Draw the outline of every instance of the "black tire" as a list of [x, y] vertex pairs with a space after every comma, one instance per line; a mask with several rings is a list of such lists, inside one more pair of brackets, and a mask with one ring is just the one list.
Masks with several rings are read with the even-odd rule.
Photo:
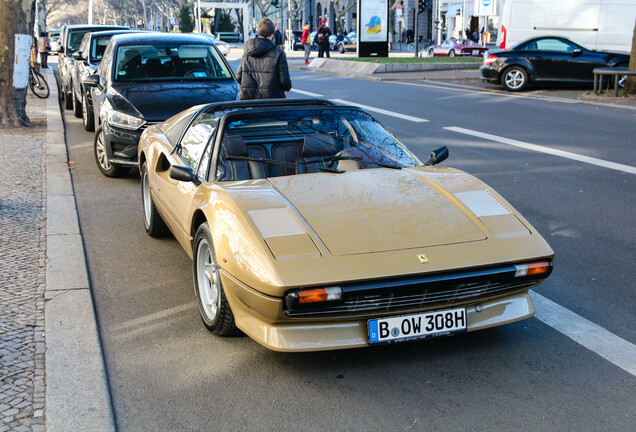
[[518, 92], [524, 90], [527, 86], [529, 82], [529, 76], [526, 70], [522, 67], [517, 66], [513, 66], [505, 70], [502, 74], [501, 83], [506, 90], [513, 92]]
[[72, 90], [72, 104], [74, 115], [77, 119], [82, 117], [82, 103], [77, 97], [75, 94], [74, 90]]
[[97, 165], [101, 173], [107, 177], [115, 178], [121, 176], [123, 172], [123, 168], [122, 167], [110, 164], [106, 153], [103, 134], [103, 129], [100, 125], [95, 134], [94, 143], [94, 154]]
[[141, 193], [144, 215], [144, 226], [148, 234], [152, 237], [158, 238], [166, 236], [170, 231], [155, 206], [152, 197], [148, 180], [148, 165], [145, 161], [142, 166], [141, 179]]
[[449, 57], [455, 57], [455, 52], [454, 50], [450, 50], [449, 55]]
[[429, 49], [428, 53], [429, 57], [433, 57], [435, 56], [435, 52], [434, 49]]
[[73, 93], [71, 89], [71, 92], [66, 92], [64, 89], [63, 94], [64, 92], [65, 109], [69, 110], [73, 109], [73, 99], [72, 101]]
[[86, 97], [86, 93], [82, 92], [82, 117], [83, 125], [86, 131], [91, 132], [95, 131], [94, 122], [94, 115], [92, 107], [88, 103], [88, 101]]
[[29, 83], [31, 90], [38, 98], [48, 98], [50, 91], [48, 84], [46, 80], [42, 74], [34, 70], [33, 73], [33, 80], [30, 80]]
[[215, 335], [222, 336], [235, 336], [240, 334], [240, 330], [236, 327], [234, 317], [224, 292], [220, 278], [219, 267], [216, 260], [209, 224], [205, 222], [198, 229], [194, 239], [193, 264], [194, 289], [201, 318], [206, 328]]

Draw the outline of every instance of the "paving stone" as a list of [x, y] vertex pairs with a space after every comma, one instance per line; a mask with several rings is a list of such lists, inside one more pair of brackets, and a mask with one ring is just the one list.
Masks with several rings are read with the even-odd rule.
[[42, 398], [45, 390], [35, 393], [34, 377], [44, 373], [44, 353], [38, 350], [37, 343], [43, 344], [44, 306], [43, 285], [45, 281], [45, 269], [43, 265], [46, 249], [46, 205], [44, 152], [46, 147], [46, 116], [47, 100], [41, 100], [29, 94], [27, 98], [27, 113], [35, 126], [30, 128], [0, 129], [0, 164], [2, 171], [0, 178], [0, 268], [0, 346], [0, 431], [33, 431], [33, 399], [36, 394]]

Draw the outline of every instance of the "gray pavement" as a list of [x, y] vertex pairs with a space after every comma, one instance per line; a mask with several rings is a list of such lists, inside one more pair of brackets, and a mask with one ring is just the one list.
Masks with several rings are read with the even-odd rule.
[[0, 343], [0, 431], [21, 431], [114, 430], [114, 420], [80, 231], [71, 179], [60, 107], [53, 69], [43, 70], [51, 88], [51, 96], [43, 101], [28, 93], [27, 112], [34, 125], [30, 128], [0, 129], [0, 163], [4, 169], [0, 181], [0, 238], [2, 245], [0, 252]]

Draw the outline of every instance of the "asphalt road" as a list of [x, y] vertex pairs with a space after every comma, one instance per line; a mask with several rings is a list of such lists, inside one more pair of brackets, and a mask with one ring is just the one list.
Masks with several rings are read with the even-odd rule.
[[[65, 123], [80, 221], [96, 303], [117, 424], [120, 430], [253, 430], [257, 431], [338, 430], [356, 431], [493, 430], [636, 430], [636, 377], [535, 318], [491, 330], [413, 343], [364, 349], [288, 355], [269, 351], [246, 337], [219, 339], [204, 330], [194, 303], [190, 260], [173, 238], [159, 240], [148, 237], [143, 228], [139, 176], [134, 173], [123, 179], [108, 179], [99, 173], [93, 157], [93, 134], [85, 132], [71, 111], [65, 111]], [[295, 89], [393, 111], [397, 116], [373, 113], [423, 160], [433, 148], [443, 144], [450, 148], [451, 156], [445, 164], [473, 173], [500, 192], [541, 232], [557, 253], [554, 274], [534, 291], [632, 344], [636, 343], [636, 291], [633, 276], [636, 236], [633, 218], [636, 205], [636, 180], [633, 174], [474, 136], [478, 132], [635, 167], [636, 111], [591, 105], [566, 103], [472, 91], [434, 84], [416, 85], [356, 80], [295, 71], [292, 75]], [[430, 121], [415, 122], [399, 117], [401, 113]]]

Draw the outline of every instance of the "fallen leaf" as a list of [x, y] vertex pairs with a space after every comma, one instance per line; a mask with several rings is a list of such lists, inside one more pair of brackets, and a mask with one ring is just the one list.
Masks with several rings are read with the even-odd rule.
[[74, 161], [69, 161], [69, 164], [73, 165], [77, 163]]
[[20, 185], [23, 183], [21, 181], [17, 181], [16, 180], [15, 185]]

